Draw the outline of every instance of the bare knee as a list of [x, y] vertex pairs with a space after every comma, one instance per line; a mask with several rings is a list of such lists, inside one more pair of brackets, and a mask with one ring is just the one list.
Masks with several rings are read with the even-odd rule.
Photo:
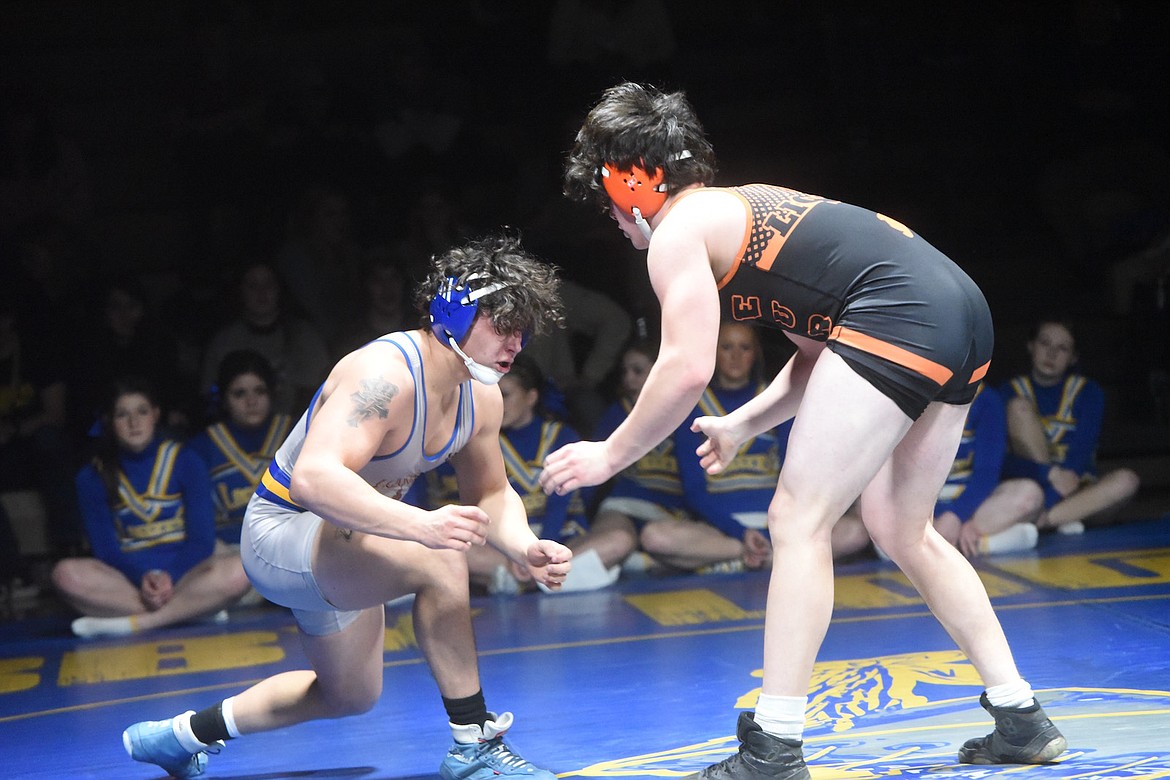
[[1009, 424], [1014, 421], [1028, 423], [1033, 422], [1037, 420], [1037, 413], [1031, 401], [1023, 397], [1017, 396], [1008, 400], [1005, 407], [1005, 410]]
[[214, 582], [218, 584], [225, 596], [236, 598], [242, 597], [249, 589], [251, 584], [243, 568], [241, 558], [237, 555], [221, 555], [213, 558], [210, 574]]
[[1114, 481], [1118, 499], [1120, 501], [1127, 500], [1131, 498], [1136, 494], [1140, 487], [1140, 479], [1134, 471], [1128, 468], [1120, 468], [1110, 473], [1109, 478]]
[[58, 591], [68, 595], [82, 592], [92, 585], [92, 578], [85, 574], [89, 568], [85, 559], [77, 558], [66, 558], [58, 562], [53, 568], [50, 575], [51, 582]]
[[417, 597], [434, 606], [456, 605], [469, 609], [469, 575], [467, 559], [463, 553], [452, 551], [435, 551], [434, 555], [428, 557], [427, 565], [419, 570], [422, 578], [414, 589]]
[[642, 550], [651, 555], [669, 555], [676, 551], [677, 544], [673, 527], [674, 521], [665, 520], [646, 523], [639, 534], [639, 540]]
[[1014, 480], [1015, 487], [1011, 493], [1013, 516], [1021, 518], [1031, 518], [1036, 516], [1043, 510], [1045, 498], [1043, 488], [1035, 481], [1028, 479]]
[[380, 675], [376, 681], [372, 679], [365, 684], [350, 686], [343, 691], [328, 691], [322, 690], [323, 700], [327, 708], [326, 718], [337, 718], [350, 717], [364, 714], [370, 711], [380, 699], [382, 691], [382, 683]]

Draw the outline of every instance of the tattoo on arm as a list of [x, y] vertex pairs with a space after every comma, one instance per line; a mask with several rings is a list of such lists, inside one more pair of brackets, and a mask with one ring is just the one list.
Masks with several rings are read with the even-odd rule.
[[388, 406], [390, 402], [399, 392], [398, 388], [380, 377], [360, 381], [361, 390], [350, 395], [354, 406], [346, 422], [352, 427], [356, 427], [365, 421], [374, 418], [385, 419], [388, 415]]

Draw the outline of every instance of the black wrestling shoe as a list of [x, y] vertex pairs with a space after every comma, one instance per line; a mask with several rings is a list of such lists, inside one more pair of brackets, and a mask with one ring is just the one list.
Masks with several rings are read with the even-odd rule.
[[991, 705], [985, 693], [980, 696], [980, 704], [994, 717], [996, 725], [995, 730], [986, 736], [969, 740], [960, 748], [958, 755], [959, 763], [980, 764], [1001, 764], [1005, 763], [1038, 764], [1052, 761], [1067, 749], [1067, 741], [1036, 701], [1030, 706], [1021, 708], [997, 707]]
[[812, 780], [803, 758], [802, 741], [782, 738], [766, 733], [756, 724], [752, 713], [742, 712], [737, 723], [737, 736], [741, 743], [738, 753], [689, 777], [684, 780]]

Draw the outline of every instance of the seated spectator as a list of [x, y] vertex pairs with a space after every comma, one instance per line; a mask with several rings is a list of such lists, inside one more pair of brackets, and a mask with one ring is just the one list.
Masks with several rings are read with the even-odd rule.
[[1043, 492], [1035, 481], [1025, 478], [1001, 479], [1004, 458], [1007, 450], [1006, 414], [1002, 397], [982, 383], [968, 412], [967, 421], [955, 459], [934, 511], [934, 527], [940, 534], [969, 558], [987, 554], [1032, 549], [1036, 544], [1038, 532], [1034, 523], [1043, 507]]
[[214, 556], [215, 530], [208, 468], [194, 452], [175, 441], [158, 435], [161, 412], [154, 388], [144, 379], [128, 377], [115, 381], [94, 460], [79, 471], [76, 483], [84, 523], [94, 557], [61, 559], [52, 570], [52, 581], [66, 601], [84, 616], [72, 621], [72, 631], [79, 636], [121, 635], [158, 628], [214, 614], [238, 601], [249, 588], [239, 556]]
[[568, 420], [582, 430], [592, 430], [598, 423], [606, 405], [601, 390], [603, 382], [616, 367], [622, 348], [629, 340], [632, 330], [632, 319], [620, 304], [604, 294], [566, 279], [563, 283], [563, 296], [566, 308], [566, 327], [534, 338], [526, 348], [526, 353], [537, 361], [543, 371], [564, 396], [564, 413]]
[[68, 433], [67, 406], [68, 387], [65, 364], [54, 342], [41, 336], [35, 325], [30, 326], [19, 311], [11, 287], [0, 286], [0, 493], [18, 490], [35, 490], [44, 503], [48, 520], [47, 537], [55, 557], [77, 553], [83, 546], [83, 536], [70, 478], [76, 466], [72, 438]]
[[0, 602], [5, 602], [13, 598], [16, 593], [27, 588], [31, 594], [36, 595], [40, 591], [34, 586], [25, 585], [28, 580], [28, 569], [20, 551], [19, 541], [12, 527], [11, 519], [4, 504], [0, 502]]
[[385, 334], [419, 328], [419, 315], [410, 304], [406, 288], [406, 280], [392, 249], [380, 246], [366, 250], [363, 272], [364, 306], [354, 313], [353, 317], [342, 326], [341, 332], [333, 350], [336, 355], [343, 355]]
[[331, 186], [310, 186], [300, 190], [288, 215], [284, 242], [276, 254], [274, 265], [284, 283], [289, 305], [303, 315], [323, 337], [328, 344], [337, 338], [341, 320], [354, 299], [359, 260], [358, 247], [353, 237], [351, 205], [349, 197], [341, 190]]
[[[791, 421], [746, 441], [732, 461], [718, 474], [706, 474], [695, 452], [705, 437], [691, 429], [690, 421], [699, 416], [722, 416], [747, 403], [767, 387], [762, 375], [762, 351], [757, 329], [748, 324], [724, 321], [719, 329], [714, 377], [687, 422], [676, 431], [675, 440], [679, 456], [679, 469], [687, 506], [695, 519], [656, 524], [642, 530], [642, 547], [655, 558], [677, 569], [724, 571], [770, 567], [772, 551], [767, 528], [767, 509], [775, 493]], [[854, 553], [868, 546], [868, 535], [855, 515], [847, 515], [833, 528], [832, 543], [834, 558]]]
[[[548, 415], [541, 406], [541, 392], [546, 382], [534, 360], [523, 354], [517, 356], [510, 370], [500, 381], [503, 407], [500, 441], [505, 467], [509, 480], [524, 503], [530, 526], [538, 536], [561, 542], [574, 551], [574, 567], [561, 588], [561, 592], [597, 589], [613, 583], [620, 573], [619, 565], [634, 548], [634, 537], [619, 528], [589, 528], [580, 491], [546, 496], [540, 485], [539, 477], [545, 455], [561, 445], [581, 439], [576, 431]], [[535, 586], [530, 575], [490, 546], [475, 546], [467, 551], [469, 573], [473, 585], [494, 593], [517, 593]], [[426, 506], [430, 508], [458, 502], [458, 490], [453, 469], [448, 463], [428, 473]]]
[[1138, 492], [1139, 478], [1134, 471], [1123, 467], [1098, 476], [1095, 459], [1104, 415], [1104, 394], [1099, 384], [1073, 370], [1078, 359], [1072, 325], [1055, 319], [1040, 320], [1027, 346], [1031, 359], [1031, 373], [1013, 378], [1000, 389], [1006, 402], [1009, 453], [1005, 460], [1004, 476], [1030, 478], [1044, 490], [1044, 508], [1037, 522], [1039, 529], [1054, 528], [1065, 533], [1083, 533], [1084, 522], [1104, 519]]
[[[501, 433], [501, 447], [509, 479], [523, 500], [533, 529], [539, 536], [560, 541], [574, 551], [574, 567], [562, 587], [562, 591], [586, 590], [613, 584], [620, 572], [620, 564], [634, 549], [635, 540], [624, 528], [601, 522], [590, 525], [585, 516], [586, 494], [582, 491], [547, 496], [538, 482], [545, 455], [566, 443], [581, 439], [577, 431], [548, 415], [541, 405], [543, 391], [546, 386], [545, 378], [534, 360], [522, 354], [517, 357], [510, 371], [500, 382], [504, 405]], [[512, 564], [506, 569], [512, 578], [523, 583], [532, 581], [526, 571]], [[469, 556], [469, 567], [477, 568], [476, 554]], [[493, 567], [496, 585], [504, 577]], [[475, 553], [489, 550], [476, 547]]]
[[[632, 465], [617, 475], [605, 486], [607, 490], [591, 520], [593, 529], [620, 530], [636, 541], [637, 549], [623, 563], [623, 569], [636, 572], [660, 569], [664, 566], [644, 551], [642, 539], [646, 529], [655, 524], [676, 522], [687, 517], [674, 437], [669, 437]], [[625, 348], [621, 357], [620, 396], [604, 413], [593, 435], [593, 439], [605, 439], [625, 420], [633, 406], [657, 357], [657, 342], [645, 339], [637, 339]]]
[[76, 423], [83, 433], [104, 413], [101, 392], [120, 376], [137, 375], [157, 377], [159, 401], [168, 412], [163, 424], [173, 435], [185, 435], [193, 417], [198, 395], [192, 373], [183, 370], [179, 341], [173, 332], [165, 326], [151, 309], [150, 302], [139, 278], [131, 274], [121, 274], [106, 280], [99, 288], [94, 310], [89, 311], [78, 340], [70, 386], [76, 393]]
[[280, 444], [286, 437], [292, 422], [291, 416], [273, 412], [272, 396], [275, 386], [274, 372], [266, 359], [252, 350], [237, 350], [227, 354], [221, 362], [213, 394], [217, 402], [218, 419], [190, 440], [187, 446], [200, 456], [209, 469], [217, 538], [217, 552], [238, 552], [244, 512], [251, 497]]
[[201, 389], [205, 397], [215, 381], [220, 363], [229, 352], [241, 349], [250, 349], [264, 356], [275, 372], [276, 384], [273, 405], [276, 412], [282, 414], [297, 414], [305, 408], [329, 370], [331, 363], [325, 340], [310, 322], [286, 309], [282, 283], [275, 270], [268, 263], [254, 262], [245, 268], [236, 287], [239, 307], [233, 319], [214, 333], [204, 352]]

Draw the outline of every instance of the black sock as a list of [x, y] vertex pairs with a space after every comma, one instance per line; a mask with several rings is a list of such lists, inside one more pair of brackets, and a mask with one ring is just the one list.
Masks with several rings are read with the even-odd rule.
[[451, 723], [458, 725], [467, 725], [474, 724], [482, 727], [490, 718], [486, 706], [482, 689], [474, 694], [465, 698], [453, 699], [441, 697]]
[[191, 716], [190, 723], [191, 730], [195, 738], [207, 745], [212, 745], [215, 741], [231, 739], [222, 712], [222, 701], [221, 703], [197, 712]]

